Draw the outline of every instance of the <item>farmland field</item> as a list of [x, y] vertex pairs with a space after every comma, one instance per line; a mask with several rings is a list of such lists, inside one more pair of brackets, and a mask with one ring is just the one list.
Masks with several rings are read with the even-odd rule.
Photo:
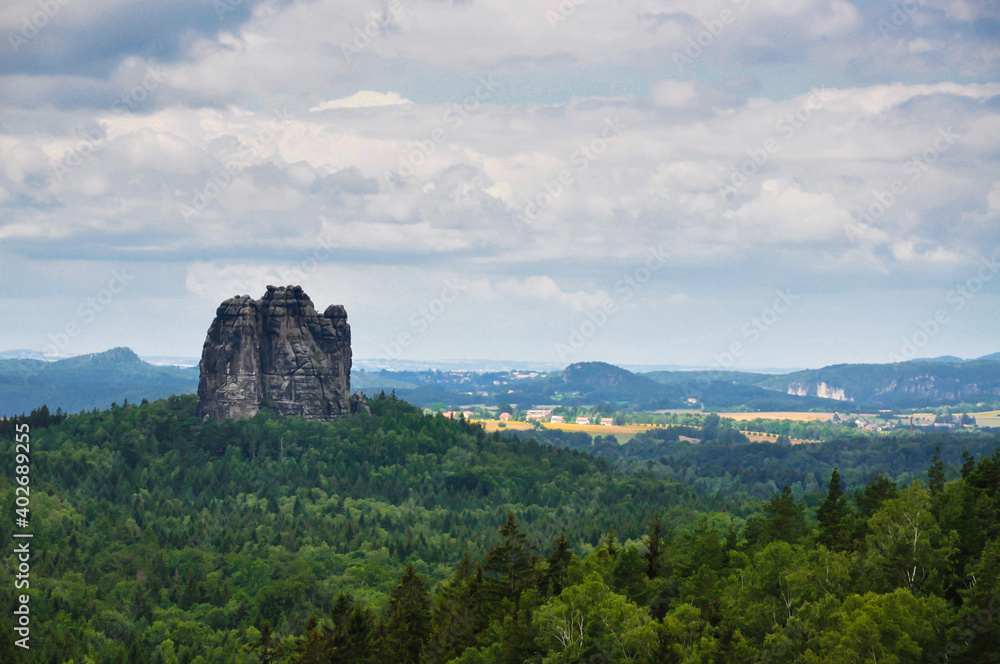
[[720, 416], [738, 421], [750, 421], [755, 419], [805, 421], [826, 421], [832, 419], [833, 413], [829, 412], [802, 412], [780, 411], [774, 411], [772, 412], [733, 412], [731, 413], [719, 412]]
[[[649, 424], [629, 425], [614, 425], [610, 426], [587, 424], [589, 425], [578, 425], [574, 423], [552, 423], [546, 422], [541, 425], [545, 428], [584, 432], [590, 434], [602, 435], [611, 434], [635, 434], [653, 427]], [[527, 430], [533, 427], [531, 423], [516, 421], [507, 421], [505, 428], [509, 430]], [[483, 425], [488, 432], [495, 431], [501, 429], [499, 420], [472, 420]]]
[[[548, 429], [556, 429], [574, 432], [582, 432], [592, 435], [614, 435], [620, 444], [627, 442], [636, 434], [654, 427], [648, 424], [628, 425], [614, 425], [610, 426], [587, 424], [589, 425], [578, 425], [574, 423], [558, 423], [554, 424], [546, 422], [541, 425]], [[529, 430], [533, 428], [533, 424], [519, 421], [507, 421], [503, 423], [507, 426], [501, 429], [499, 420], [472, 420], [483, 425], [487, 432], [502, 430]]]
[[1000, 427], [1000, 410], [993, 410], [995, 411], [990, 411], [978, 413], [971, 413], [970, 415], [975, 418], [977, 423], [979, 426]]

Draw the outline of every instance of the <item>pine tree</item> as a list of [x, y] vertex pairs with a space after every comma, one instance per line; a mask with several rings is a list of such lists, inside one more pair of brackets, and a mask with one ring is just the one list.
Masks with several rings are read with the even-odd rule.
[[572, 555], [569, 549], [569, 543], [565, 533], [561, 533], [550, 553], [546, 560], [547, 568], [544, 574], [544, 586], [551, 595], [559, 595], [565, 586], [568, 574], [569, 565]]
[[467, 549], [461, 561], [446, 584], [439, 591], [433, 617], [433, 636], [424, 648], [423, 659], [427, 664], [443, 664], [459, 657], [464, 650], [475, 645], [477, 641], [477, 635], [490, 621], [486, 614], [487, 604], [484, 600], [484, 582], [481, 568], [473, 564]]
[[522, 590], [534, 585], [536, 560], [526, 543], [526, 535], [521, 532], [514, 513], [509, 513], [506, 522], [499, 530], [502, 540], [501, 544], [495, 547], [488, 553], [484, 562], [484, 569], [489, 593], [496, 599], [508, 598], [516, 602]]
[[536, 604], [540, 599], [537, 591], [531, 590], [522, 594], [519, 604], [512, 607], [509, 616], [504, 622], [500, 637], [500, 656], [497, 664], [522, 664], [537, 661], [546, 653], [536, 644], [540, 629], [534, 624], [534, 610]]
[[646, 573], [648, 578], [653, 579], [659, 575], [661, 563], [662, 545], [662, 538], [663, 530], [660, 517], [658, 515], [651, 524], [650, 531], [646, 543], [646, 551], [643, 556], [647, 562], [647, 568]]
[[382, 639], [383, 661], [391, 661], [403, 664], [418, 664], [424, 643], [429, 639], [431, 632], [431, 599], [424, 582], [411, 563], [406, 568], [399, 584], [391, 592], [382, 628]]
[[817, 518], [819, 522], [819, 542], [834, 550], [844, 550], [848, 548], [849, 542], [850, 525], [848, 521], [850, 513], [848, 504], [844, 494], [838, 469], [834, 467], [828, 486], [827, 494], [817, 510]]
[[931, 465], [927, 472], [929, 483], [929, 488], [932, 496], [937, 496], [943, 493], [945, 485], [945, 467], [940, 457], [940, 447], [935, 447], [935, 454], [932, 459]]
[[350, 594], [340, 593], [330, 610], [330, 623], [318, 625], [315, 617], [311, 618], [307, 628], [306, 637], [297, 641], [295, 655], [291, 661], [295, 664], [328, 664], [333, 661], [339, 664], [366, 664], [372, 661], [374, 637], [374, 618], [370, 610], [356, 603]]
[[784, 541], [792, 543], [798, 540], [805, 534], [804, 513], [804, 506], [796, 502], [789, 486], [785, 485], [779, 494], [775, 495], [763, 508], [765, 514], [762, 529], [763, 543], [774, 541]]
[[897, 497], [898, 492], [896, 483], [882, 474], [877, 474], [869, 480], [863, 489], [855, 489], [854, 498], [858, 508], [858, 516], [862, 519], [866, 519], [872, 516], [881, 506], [887, 500]]
[[614, 530], [613, 526], [611, 526], [608, 533], [606, 537], [606, 548], [609, 554], [613, 559], [617, 554], [618, 550], [616, 545], [617, 537]]
[[967, 449], [962, 452], [963, 465], [961, 469], [961, 475], [963, 479], [968, 477], [976, 470], [977, 466], [974, 458]]
[[852, 538], [856, 548], [864, 541], [869, 532], [868, 521], [886, 501], [897, 497], [898, 493], [896, 483], [882, 474], [877, 474], [869, 480], [863, 489], [854, 489], [854, 500], [857, 506], [857, 514], [855, 518], [854, 530]]
[[247, 644], [246, 650], [257, 654], [260, 664], [270, 664], [279, 660], [281, 656], [282, 646], [280, 640], [274, 635], [272, 627], [269, 621], [265, 620], [261, 626], [259, 633], [259, 637]]

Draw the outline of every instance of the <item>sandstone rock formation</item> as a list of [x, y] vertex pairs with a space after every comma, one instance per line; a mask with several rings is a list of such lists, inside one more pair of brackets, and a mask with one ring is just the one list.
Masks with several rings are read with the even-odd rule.
[[352, 363], [350, 326], [343, 305], [330, 305], [321, 316], [300, 286], [269, 287], [261, 300], [254, 300], [248, 295], [232, 297], [221, 304], [209, 329], [202, 353], [196, 415], [200, 417], [213, 416], [218, 419], [252, 418], [264, 404], [282, 414], [328, 420], [353, 411], [368, 409], [361, 394], [350, 395], [350, 376]]

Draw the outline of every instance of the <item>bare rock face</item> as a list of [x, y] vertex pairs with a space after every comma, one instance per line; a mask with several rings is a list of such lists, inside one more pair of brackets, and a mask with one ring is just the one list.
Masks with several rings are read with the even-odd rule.
[[218, 419], [239, 419], [253, 417], [264, 403], [285, 415], [328, 420], [353, 411], [368, 411], [363, 395], [350, 396], [350, 376], [352, 363], [350, 326], [343, 305], [330, 305], [321, 316], [300, 286], [269, 287], [260, 301], [247, 295], [231, 298], [221, 304], [209, 329], [202, 353], [196, 415], [200, 417], [213, 416]]

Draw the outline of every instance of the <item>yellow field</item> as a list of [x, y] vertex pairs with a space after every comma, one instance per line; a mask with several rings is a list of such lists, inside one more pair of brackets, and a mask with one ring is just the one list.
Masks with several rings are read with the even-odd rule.
[[[582, 432], [593, 435], [615, 435], [620, 442], [627, 442], [632, 436], [655, 426], [650, 424], [605, 426], [592, 424], [580, 425], [573, 423], [554, 424], [546, 422], [542, 424], [543, 428]], [[770, 412], [748, 412], [719, 413], [719, 415], [739, 422], [750, 421], [758, 418], [770, 420], [786, 420], [803, 422], [832, 420], [832, 412], [806, 412], [772, 411]], [[971, 414], [980, 426], [1000, 426], [1000, 410]], [[778, 435], [744, 431], [750, 440], [756, 442], [766, 441], [773, 442]], [[935, 417], [933, 413], [917, 413], [913, 415], [914, 425], [923, 426], [933, 422]], [[532, 429], [533, 424], [519, 421], [507, 421], [504, 429], [520, 431]], [[483, 425], [487, 432], [499, 431], [500, 420], [472, 420]], [[792, 444], [813, 443], [818, 441], [792, 438]], [[909, 416], [902, 417], [904, 424], [908, 422]], [[863, 414], [867, 417], [872, 417], [876, 414]]]
[[718, 413], [722, 417], [729, 418], [738, 421], [750, 421], [758, 418], [772, 420], [811, 421], [826, 421], [832, 419], [833, 413], [829, 412], [779, 412], [750, 412]]
[[[578, 425], [574, 423], [553, 424], [546, 422], [541, 424], [544, 428], [583, 432], [590, 434], [606, 435], [635, 434], [649, 429], [653, 426], [646, 424], [636, 425], [607, 426], [588, 424], [590, 425]], [[534, 427], [531, 423], [516, 421], [506, 421], [506, 430], [527, 430]], [[472, 420], [483, 425], [487, 432], [491, 432], [499, 429], [500, 420]]]
[[979, 426], [1000, 427], [1000, 411], [995, 410], [993, 411], [989, 411], [978, 413], [969, 413], [974, 418]]
[[[654, 427], [650, 424], [604, 426], [600, 425], [578, 425], [574, 423], [555, 424], [549, 423], [542, 423], [543, 428], [583, 432], [593, 435], [615, 435], [619, 442], [627, 442], [636, 434]], [[750, 440], [756, 442], [775, 442], [777, 434], [770, 434], [744, 431]], [[504, 430], [513, 430], [520, 431], [532, 429], [532, 424], [519, 421], [507, 421]], [[499, 430], [500, 420], [471, 420], [483, 425], [486, 431], [491, 432]], [[791, 438], [792, 444], [813, 443], [818, 441]], [[689, 442], [694, 442], [698, 439], [683, 436], [679, 439]]]

